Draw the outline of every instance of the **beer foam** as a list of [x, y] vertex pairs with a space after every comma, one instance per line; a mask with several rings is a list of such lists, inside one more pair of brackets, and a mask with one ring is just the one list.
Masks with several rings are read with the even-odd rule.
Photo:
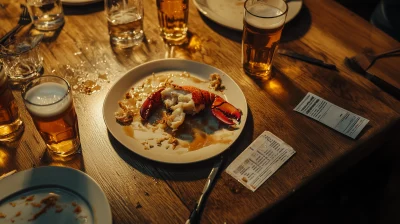
[[26, 103], [26, 107], [30, 113], [36, 116], [41, 117], [51, 117], [56, 116], [62, 113], [68, 109], [72, 103], [72, 99], [70, 95], [65, 96], [68, 90], [67, 87], [57, 83], [43, 83], [30, 89], [25, 95], [25, 100], [26, 100], [32, 103]]
[[[260, 29], [274, 29], [279, 27], [283, 25], [285, 21], [286, 15], [281, 15], [284, 13], [279, 9], [265, 4], [261, 2], [253, 5], [247, 8], [247, 11], [251, 13], [245, 13], [245, 21], [252, 26], [253, 26]], [[277, 17], [275, 18], [264, 18], [266, 17]]]

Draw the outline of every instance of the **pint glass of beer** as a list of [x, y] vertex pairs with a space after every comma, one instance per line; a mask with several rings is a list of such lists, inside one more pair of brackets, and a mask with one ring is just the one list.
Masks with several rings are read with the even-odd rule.
[[12, 93], [9, 87], [8, 82], [8, 77], [5, 73], [4, 69], [0, 63], [0, 142], [11, 142], [19, 138], [23, 132], [24, 128], [23, 122], [20, 120], [17, 106]]
[[33, 80], [24, 87], [22, 93], [26, 108], [30, 114], [37, 129], [45, 142], [50, 153], [57, 156], [65, 157], [77, 153], [80, 148], [80, 143], [77, 117], [73, 103], [71, 88], [67, 81], [57, 76], [43, 76]]
[[158, 16], [160, 28], [161, 35], [168, 44], [173, 45], [179, 45], [185, 42], [188, 28], [189, 0], [157, 0]]
[[270, 76], [271, 67], [274, 54], [278, 47], [278, 45], [285, 22], [288, 6], [284, 0], [246, 0], [244, 7], [244, 24], [242, 42], [242, 62], [245, 72], [249, 74], [265, 78], [269, 78]]

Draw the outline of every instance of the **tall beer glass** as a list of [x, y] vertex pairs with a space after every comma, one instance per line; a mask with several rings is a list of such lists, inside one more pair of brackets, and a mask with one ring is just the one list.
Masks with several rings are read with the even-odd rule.
[[0, 63], [0, 142], [11, 142], [19, 138], [23, 132], [24, 128], [23, 122], [20, 120], [17, 106], [12, 93], [9, 87], [8, 82], [8, 77], [5, 73], [4, 69]]
[[158, 16], [161, 34], [161, 35], [168, 44], [175, 45], [179, 45], [185, 42], [188, 28], [189, 0], [157, 0]]
[[269, 78], [274, 54], [278, 47], [278, 45], [285, 22], [288, 9], [286, 2], [282, 0], [246, 0], [244, 7], [244, 23], [242, 43], [242, 62], [245, 72], [249, 74], [265, 78]]
[[22, 94], [26, 107], [32, 118], [36, 127], [46, 144], [50, 153], [64, 157], [74, 154], [80, 150], [80, 143], [77, 117], [73, 103], [71, 88], [67, 81], [57, 76], [43, 76], [33, 80], [24, 87]]

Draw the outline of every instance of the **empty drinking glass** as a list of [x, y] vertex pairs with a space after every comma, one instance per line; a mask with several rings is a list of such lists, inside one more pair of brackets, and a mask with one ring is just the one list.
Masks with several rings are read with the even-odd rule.
[[43, 59], [38, 48], [39, 44], [43, 37], [43, 35], [38, 35], [31, 37], [26, 37], [18, 38], [8, 44], [4, 46], [0, 45], [0, 58], [3, 63], [4, 68], [6, 73], [9, 78], [9, 82], [14, 85], [24, 83], [40, 75], [40, 71], [42, 70], [42, 63]]
[[108, 27], [110, 38], [111, 43], [116, 46], [122, 48], [126, 48], [134, 46], [140, 44], [142, 41], [144, 36], [143, 31], [143, 4], [142, 0], [105, 0], [105, 6], [106, 14], [108, 22]]
[[57, 29], [64, 24], [64, 17], [62, 5], [61, 0], [27, 0], [27, 5], [29, 6], [33, 23], [36, 29], [41, 30], [48, 31]]

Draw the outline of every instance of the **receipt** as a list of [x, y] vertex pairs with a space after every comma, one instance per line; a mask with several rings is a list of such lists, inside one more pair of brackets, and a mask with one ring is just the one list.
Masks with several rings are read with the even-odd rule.
[[355, 139], [357, 136], [366, 125], [369, 121], [369, 120], [335, 105], [312, 93], [308, 93], [298, 105], [293, 109], [296, 111], [314, 119], [334, 129], [339, 132], [348, 136]]
[[292, 156], [295, 152], [294, 149], [270, 132], [265, 131], [240, 154], [227, 168], [226, 172], [241, 183], [247, 188], [254, 192], [260, 186]]

